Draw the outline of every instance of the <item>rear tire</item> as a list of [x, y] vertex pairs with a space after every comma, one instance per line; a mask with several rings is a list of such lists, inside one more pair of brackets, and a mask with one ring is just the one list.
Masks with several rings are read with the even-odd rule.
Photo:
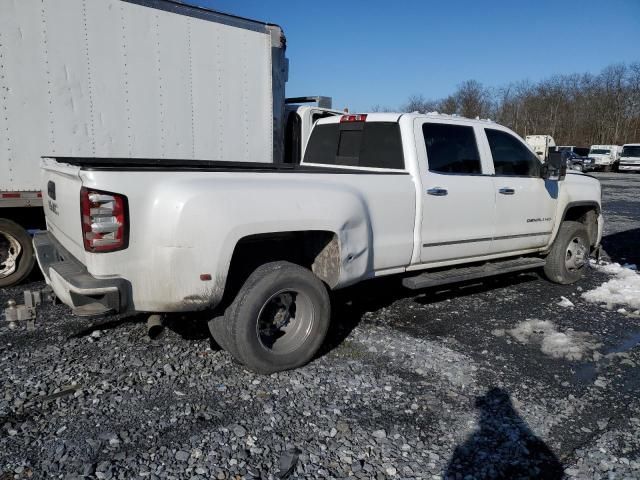
[[278, 261], [259, 266], [248, 278], [225, 314], [223, 333], [220, 337], [228, 351], [241, 363], [254, 372], [265, 374], [297, 368], [309, 362], [320, 348], [326, 336], [330, 322], [330, 301], [326, 287], [311, 271], [298, 265], [282, 261]]
[[31, 238], [24, 228], [12, 221], [5, 219], [0, 219], [0, 288], [10, 287], [17, 284], [25, 279], [33, 269], [35, 261], [35, 257]]
[[550, 281], [560, 284], [571, 284], [581, 279], [588, 263], [589, 257], [590, 244], [587, 230], [582, 223], [573, 221], [565, 221], [561, 225], [557, 236], [546, 259], [546, 264], [544, 268], [545, 275]]
[[220, 315], [209, 320], [209, 332], [220, 348], [230, 353], [235, 358], [237, 358], [238, 354], [234, 344], [231, 342], [229, 328], [229, 324], [225, 315]]

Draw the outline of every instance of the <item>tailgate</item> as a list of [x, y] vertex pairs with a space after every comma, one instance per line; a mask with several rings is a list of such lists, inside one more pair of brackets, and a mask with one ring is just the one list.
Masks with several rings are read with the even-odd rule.
[[60, 244], [76, 258], [84, 263], [84, 250], [80, 208], [80, 191], [83, 183], [79, 177], [80, 167], [58, 162], [54, 159], [44, 158], [41, 163], [42, 171], [42, 183], [43, 203], [48, 229]]

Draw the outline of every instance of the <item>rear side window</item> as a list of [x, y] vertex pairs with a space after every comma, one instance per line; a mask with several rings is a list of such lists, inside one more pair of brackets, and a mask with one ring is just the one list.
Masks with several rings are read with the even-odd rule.
[[491, 129], [485, 129], [494, 162], [495, 174], [501, 176], [523, 176], [538, 177], [540, 174], [541, 164], [537, 157], [524, 144], [511, 134], [502, 131]]
[[481, 164], [473, 127], [447, 124], [425, 123], [422, 128], [427, 151], [427, 158], [430, 171], [438, 173], [463, 174], [481, 174]]
[[399, 125], [391, 122], [358, 122], [354, 123], [348, 123], [317, 125], [313, 130], [305, 153], [304, 162], [320, 164], [391, 169], [404, 169], [404, 160]]

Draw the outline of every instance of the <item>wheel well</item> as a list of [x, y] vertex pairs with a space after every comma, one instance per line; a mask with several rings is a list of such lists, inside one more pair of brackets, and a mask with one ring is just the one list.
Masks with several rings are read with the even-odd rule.
[[10, 207], [6, 208], [0, 208], [0, 217], [14, 222], [26, 229], [46, 229], [46, 224], [44, 216], [44, 211], [42, 207]]
[[243, 238], [236, 244], [231, 261], [225, 289], [225, 297], [230, 301], [251, 273], [262, 264], [275, 261], [288, 261], [312, 270], [319, 278], [331, 288], [337, 284], [340, 273], [340, 250], [338, 237], [334, 232], [326, 231], [291, 231], [251, 235]]
[[580, 205], [571, 207], [567, 210], [564, 217], [563, 221], [576, 221], [584, 224], [587, 229], [588, 237], [589, 235], [590, 245], [595, 245], [598, 233], [598, 210], [596, 206], [592, 205]]

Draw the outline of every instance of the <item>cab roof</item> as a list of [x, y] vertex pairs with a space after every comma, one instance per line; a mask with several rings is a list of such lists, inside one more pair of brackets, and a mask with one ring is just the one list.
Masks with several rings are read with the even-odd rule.
[[421, 113], [417, 112], [408, 113], [400, 112], [359, 112], [357, 113], [346, 113], [333, 117], [325, 118], [317, 121], [318, 124], [329, 124], [342, 122], [344, 117], [355, 116], [366, 116], [365, 122], [398, 122], [401, 117], [437, 119], [452, 121], [456, 121], [487, 124], [498, 125], [490, 119], [472, 119], [458, 115], [443, 114], [438, 112]]

